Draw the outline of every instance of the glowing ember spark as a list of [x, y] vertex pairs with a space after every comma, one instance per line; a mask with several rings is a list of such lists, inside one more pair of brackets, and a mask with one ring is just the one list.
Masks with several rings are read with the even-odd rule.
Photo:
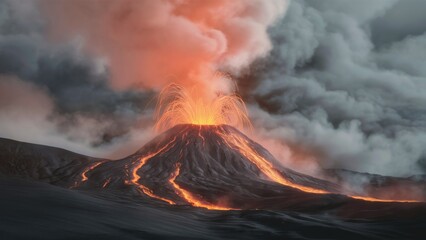
[[140, 178], [140, 177], [137, 173], [146, 163], [147, 161], [153, 157], [161, 152], [165, 151], [168, 148], [174, 143], [174, 139], [167, 144], [161, 148], [156, 151], [145, 156], [140, 159], [139, 160], [138, 165], [135, 166], [132, 171], [132, 178], [130, 182], [137, 186], [142, 192], [150, 197], [166, 202], [172, 205], [176, 204], [175, 203], [175, 202], [166, 198], [164, 198], [155, 194], [152, 190], [142, 184], [138, 182]]
[[189, 91], [180, 86], [172, 83], [161, 91], [156, 108], [156, 123], [155, 128], [157, 131], [164, 130], [179, 124], [210, 125], [216, 125], [225, 124], [237, 127], [252, 127], [248, 117], [245, 105], [242, 99], [235, 94], [227, 95], [220, 94], [213, 98], [209, 98], [203, 95], [199, 89], [193, 88]]
[[178, 164], [175, 171], [169, 181], [171, 183], [175, 190], [178, 195], [184, 199], [190, 204], [195, 207], [205, 208], [209, 210], [236, 210], [234, 209], [211, 204], [200, 200], [196, 197], [190, 192], [180, 187], [175, 181], [176, 179], [180, 173], [180, 164]]

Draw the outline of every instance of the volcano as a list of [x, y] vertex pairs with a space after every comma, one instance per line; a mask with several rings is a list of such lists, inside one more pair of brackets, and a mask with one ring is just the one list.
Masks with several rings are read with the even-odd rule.
[[263, 147], [233, 127], [226, 125], [200, 125], [182, 124], [171, 128], [155, 138], [133, 154], [120, 160], [110, 160], [91, 158], [55, 148], [20, 143], [7, 140], [2, 144], [1, 159], [5, 159], [0, 167], [2, 174], [22, 176], [73, 189], [86, 190], [100, 189], [118, 192], [133, 199], [154, 202], [158, 204], [190, 206], [212, 210], [233, 210], [256, 209], [287, 210], [303, 212], [319, 212], [332, 210], [339, 215], [350, 216], [380, 216], [398, 213], [403, 214], [399, 211], [388, 211], [395, 208], [400, 209], [408, 215], [412, 208], [424, 209], [424, 203], [408, 200], [394, 200], [378, 199], [371, 196], [361, 196], [349, 192], [339, 184], [305, 175], [284, 167]]
[[[283, 203], [288, 204], [294, 201], [307, 200], [311, 197], [324, 193], [339, 192], [339, 187], [334, 184], [320, 180], [280, 167], [278, 162], [267, 150], [244, 135], [233, 127], [225, 125], [176, 125], [153, 140], [134, 154], [121, 160], [102, 163], [94, 163], [82, 176], [84, 184], [99, 184], [111, 186], [112, 182], [133, 186], [143, 194], [158, 200], [171, 204], [189, 204], [193, 206], [219, 210], [264, 208], [269, 205], [269, 199], [280, 198]], [[104, 176], [103, 172], [114, 172], [114, 175]], [[123, 176], [119, 179], [110, 180], [115, 176]]]

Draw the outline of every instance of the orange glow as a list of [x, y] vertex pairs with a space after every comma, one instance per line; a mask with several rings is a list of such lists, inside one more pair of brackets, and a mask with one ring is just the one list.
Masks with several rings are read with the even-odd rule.
[[179, 85], [171, 84], [162, 90], [160, 93], [155, 115], [157, 120], [155, 127], [156, 131], [165, 130], [179, 124], [210, 125], [216, 125], [225, 124], [237, 127], [251, 127], [251, 125], [244, 102], [240, 97], [234, 94], [227, 95], [219, 94], [213, 97], [208, 97], [203, 94], [201, 90], [194, 87], [188, 90]]
[[190, 192], [180, 187], [175, 181], [180, 172], [180, 164], [178, 164], [175, 171], [169, 181], [171, 183], [175, 190], [178, 195], [184, 199], [190, 204], [195, 207], [206, 208], [204, 209], [213, 210], [220, 210], [224, 211], [229, 210], [236, 210], [231, 208], [219, 206], [204, 202], [204, 201], [200, 200]]
[[137, 165], [133, 168], [132, 173], [132, 177], [130, 181], [132, 183], [138, 187], [142, 192], [150, 197], [166, 202], [172, 205], [176, 204], [175, 203], [174, 201], [161, 197], [157, 195], [150, 189], [142, 184], [138, 182], [140, 178], [140, 177], [137, 173], [146, 163], [147, 161], [153, 157], [161, 152], [165, 151], [168, 148], [174, 143], [174, 140], [173, 140], [161, 148], [156, 151], [145, 156], [139, 159], [139, 161]]

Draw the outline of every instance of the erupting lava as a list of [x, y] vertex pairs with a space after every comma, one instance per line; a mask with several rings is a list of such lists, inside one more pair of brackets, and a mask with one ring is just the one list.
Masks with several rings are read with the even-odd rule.
[[171, 84], [160, 92], [155, 115], [157, 120], [155, 127], [158, 130], [166, 130], [176, 125], [181, 124], [208, 125], [220, 125], [225, 124], [240, 128], [247, 127], [251, 127], [251, 125], [244, 102], [241, 98], [234, 94], [228, 95], [222, 94], [212, 97], [206, 97], [200, 90], [193, 87], [189, 91], [182, 87], [176, 84]]

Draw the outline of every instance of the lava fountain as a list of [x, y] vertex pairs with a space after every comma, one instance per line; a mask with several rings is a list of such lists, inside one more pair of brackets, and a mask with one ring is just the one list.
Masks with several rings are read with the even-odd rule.
[[225, 124], [241, 128], [252, 127], [248, 116], [246, 106], [241, 98], [235, 94], [227, 95], [220, 93], [213, 97], [206, 97], [202, 90], [192, 87], [189, 91], [179, 85], [173, 83], [166, 87], [160, 92], [155, 114], [156, 122], [155, 129], [159, 131], [168, 129], [176, 125], [181, 124], [206, 125], [220, 125]]

